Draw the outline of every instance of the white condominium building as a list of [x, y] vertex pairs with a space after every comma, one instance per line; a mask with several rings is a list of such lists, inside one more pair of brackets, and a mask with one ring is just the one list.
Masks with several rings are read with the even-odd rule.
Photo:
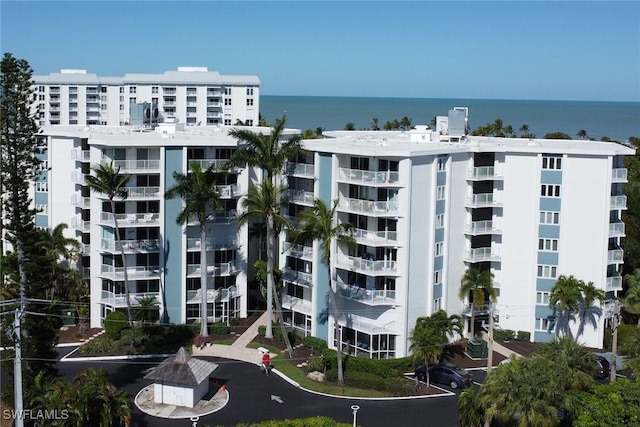
[[39, 113], [39, 125], [103, 125], [116, 126], [121, 125], [148, 126], [174, 118], [188, 125], [258, 125], [259, 118], [260, 80], [255, 76], [222, 75], [205, 67], [178, 67], [177, 71], [167, 71], [162, 74], [141, 74], [129, 73], [121, 77], [104, 77], [78, 69], [66, 69], [44, 76], [33, 76], [36, 98], [33, 107]]

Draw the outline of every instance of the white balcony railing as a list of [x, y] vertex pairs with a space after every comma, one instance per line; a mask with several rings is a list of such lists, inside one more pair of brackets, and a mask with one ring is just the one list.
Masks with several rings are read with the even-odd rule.
[[82, 232], [89, 232], [90, 230], [90, 221], [86, 220], [81, 220], [81, 219], [77, 217], [73, 217], [71, 220], [71, 228], [78, 230]]
[[286, 266], [283, 270], [282, 279], [286, 281], [292, 282], [302, 286], [311, 287], [313, 284], [313, 279], [311, 273], [306, 273], [299, 271], [294, 270]]
[[101, 250], [109, 252], [118, 253], [121, 251], [121, 247], [124, 248], [125, 252], [154, 252], [159, 250], [159, 239], [131, 240], [125, 240], [120, 242], [110, 239], [101, 239]]
[[161, 194], [160, 191], [160, 187], [127, 187], [126, 189], [128, 192], [128, 199], [152, 198], [159, 198]]
[[[101, 303], [109, 305], [115, 307], [126, 307], [126, 294], [116, 294], [112, 292], [103, 290], [101, 296]], [[129, 296], [130, 305], [134, 306], [140, 304], [139, 300], [143, 298], [153, 297], [159, 302], [159, 292], [148, 292], [146, 293], [130, 293]]]
[[614, 168], [612, 171], [612, 183], [625, 183], [628, 181], [627, 174], [627, 169], [625, 168]]
[[609, 237], [624, 237], [625, 235], [625, 223], [621, 222], [616, 222], [614, 223], [609, 223]]
[[358, 271], [369, 273], [388, 272], [395, 272], [397, 269], [397, 262], [393, 260], [382, 260], [378, 261], [352, 256], [343, 256], [338, 258], [338, 264], [350, 269], [354, 269]]
[[286, 192], [286, 197], [290, 203], [291, 202], [298, 203], [310, 206], [314, 204], [315, 197], [313, 192], [303, 191], [305, 190], [288, 189]]
[[102, 164], [108, 164], [113, 163], [114, 169], [119, 167], [121, 171], [133, 171], [148, 170], [152, 170], [156, 171], [160, 169], [160, 160], [114, 160], [107, 158], [102, 158], [101, 161]]
[[[147, 225], [159, 225], [159, 214], [155, 213], [141, 213], [139, 214], [116, 214], [115, 218], [118, 222], [118, 225], [130, 225], [134, 224]], [[114, 215], [110, 213], [106, 212], [102, 212], [100, 219], [101, 223], [111, 225], [115, 225], [114, 221]]]
[[[232, 275], [236, 270], [235, 263], [234, 261], [230, 261], [226, 263], [219, 263], [212, 265], [207, 265], [207, 275], [216, 277], [227, 276]], [[201, 273], [201, 268], [200, 264], [187, 264], [186, 270], [187, 276], [194, 276], [199, 277]]]
[[74, 171], [72, 172], [71, 173], [71, 181], [74, 183], [83, 185], [87, 185], [85, 174], [84, 174], [79, 171]]
[[340, 198], [339, 208], [352, 212], [375, 215], [398, 214], [398, 205], [397, 201], [375, 201], [347, 198]]
[[289, 242], [284, 242], [283, 247], [283, 252], [285, 255], [300, 258], [306, 258], [310, 259], [313, 255], [313, 248], [309, 246], [298, 245], [294, 245]]
[[[207, 289], [206, 293], [207, 295], [207, 302], [229, 301], [232, 298], [238, 296], [237, 289], [233, 286], [228, 288], [212, 289]], [[200, 289], [194, 290], [187, 291], [187, 303], [193, 304], [197, 304], [201, 302], [201, 290]]]
[[[137, 266], [133, 267], [127, 267], [126, 271], [128, 280], [148, 279], [159, 278], [160, 270], [159, 266]], [[113, 280], [124, 280], [124, 267], [116, 267], [109, 265], [101, 265], [101, 276], [109, 278]]]
[[500, 206], [501, 202], [495, 197], [493, 193], [482, 193], [480, 194], [474, 194], [470, 196], [467, 200], [467, 206], [476, 208], [496, 206]]
[[[238, 215], [236, 210], [231, 210], [229, 211], [217, 212], [210, 214], [206, 217], [206, 221], [210, 223], [224, 224], [228, 224], [238, 219]], [[191, 215], [188, 220], [188, 225], [190, 226], [199, 224], [197, 217]]]
[[610, 209], [626, 209], [627, 207], [627, 197], [624, 195], [620, 195], [616, 196], [612, 196], [610, 200]]
[[612, 250], [608, 250], [608, 262], [609, 264], [616, 263], [621, 263], [623, 262], [624, 254], [624, 250], [622, 249], [616, 249]]
[[376, 231], [360, 229], [355, 229], [353, 233], [353, 237], [357, 240], [373, 244], [380, 243], [387, 243], [397, 244], [397, 231]]
[[[205, 243], [206, 245], [206, 250], [216, 250], [237, 248], [239, 243], [234, 239], [218, 239], [213, 238], [209, 239], [206, 239]], [[201, 246], [201, 242], [200, 238], [187, 238], [187, 250], [200, 250]]]
[[315, 164], [310, 164], [296, 163], [290, 162], [286, 164], [285, 171], [288, 175], [293, 175], [309, 177], [314, 177], [315, 173]]
[[84, 209], [88, 209], [90, 206], [90, 197], [82, 197], [81, 195], [77, 194], [73, 194], [71, 198], [71, 205], [76, 206]]
[[336, 286], [338, 295], [370, 305], [376, 305], [395, 304], [395, 290], [387, 290], [365, 289], [355, 285], [351, 285], [337, 281]]
[[72, 159], [84, 162], [88, 162], [90, 159], [90, 151], [88, 150], [82, 150], [79, 148], [73, 148], [71, 151], [71, 157]]
[[[191, 159], [187, 160], [188, 169], [192, 163], [198, 163], [202, 170], [206, 170], [211, 166], [213, 166], [213, 170], [220, 171], [224, 170], [225, 165], [228, 161], [228, 159]], [[230, 171], [236, 171], [238, 168], [231, 168]]]
[[338, 177], [342, 181], [361, 183], [365, 185], [372, 184], [376, 185], [385, 184], [393, 184], [399, 182], [399, 172], [383, 171], [374, 171], [340, 168]]
[[499, 170], [493, 166], [484, 166], [482, 167], [474, 167], [470, 170], [468, 174], [468, 178], [472, 180], [488, 180], [501, 179], [502, 176]]
[[611, 277], [607, 277], [606, 280], [606, 290], [607, 292], [614, 291], [621, 291], [622, 289], [622, 276], [613, 276]]
[[225, 198], [236, 197], [241, 195], [241, 188], [239, 185], [235, 184], [230, 184], [232, 185], [221, 185], [215, 186], [221, 198]]
[[473, 248], [466, 251], [464, 256], [464, 260], [468, 262], [497, 261], [501, 260], [497, 250], [490, 247], [482, 247], [480, 248]]
[[475, 221], [470, 224], [466, 225], [466, 232], [473, 235], [492, 234], [496, 234], [500, 233], [500, 226], [499, 222], [494, 221], [490, 220], [485, 220], [483, 221]]

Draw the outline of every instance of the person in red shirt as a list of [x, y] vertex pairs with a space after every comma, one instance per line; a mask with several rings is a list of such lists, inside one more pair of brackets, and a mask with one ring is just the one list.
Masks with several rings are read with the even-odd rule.
[[262, 357], [262, 365], [266, 375], [269, 375], [270, 365], [270, 357], [269, 353], [264, 353]]

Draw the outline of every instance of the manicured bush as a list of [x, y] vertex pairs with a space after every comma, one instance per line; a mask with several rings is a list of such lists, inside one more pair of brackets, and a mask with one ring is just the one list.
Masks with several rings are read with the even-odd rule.
[[264, 325], [260, 325], [258, 328], [258, 333], [261, 337], [265, 337], [266, 333], [266, 326]]
[[236, 427], [350, 427], [351, 423], [340, 423], [331, 418], [323, 416], [319, 416], [315, 417], [296, 419], [276, 420], [264, 421], [259, 423], [245, 424], [246, 423], [237, 424]]
[[330, 368], [332, 369], [328, 369], [325, 373], [325, 380], [329, 382], [336, 382], [338, 377], [338, 373], [337, 368]]
[[116, 340], [114, 340], [107, 335], [105, 334], [92, 339], [79, 347], [79, 353], [99, 353], [114, 352], [120, 350], [120, 343]]
[[[137, 327], [134, 331], [134, 341], [135, 345], [140, 345], [146, 343], [149, 337], [148, 333], [144, 332], [146, 331]], [[120, 333], [120, 337], [118, 341], [120, 345], [130, 345], [131, 341], [131, 328], [124, 328]]]
[[350, 356], [346, 358], [345, 371], [354, 372], [365, 372], [381, 378], [386, 378], [397, 377], [399, 374], [397, 370], [385, 363], [385, 360], [356, 357]]
[[229, 333], [229, 328], [225, 323], [221, 322], [216, 322], [210, 325], [210, 334], [213, 335], [225, 335]]
[[494, 339], [499, 340], [509, 340], [514, 338], [514, 331], [512, 330], [506, 329], [502, 330], [496, 329], [498, 330], [494, 330]]
[[385, 378], [385, 390], [395, 396], [413, 396], [416, 392], [416, 386], [415, 382], [403, 377]]
[[344, 374], [344, 379], [345, 385], [358, 388], [379, 390], [382, 391], [386, 390], [385, 379], [378, 377], [377, 375], [365, 372], [351, 371], [346, 371]]
[[120, 336], [122, 330], [128, 327], [127, 317], [123, 312], [119, 311], [113, 311], [105, 316], [104, 327], [105, 333], [113, 340], [118, 340]]
[[308, 359], [307, 364], [309, 371], [314, 372], [312, 371], [324, 372], [326, 366], [325, 363], [324, 358], [321, 356], [313, 356]]
[[517, 339], [524, 341], [530, 341], [530, 332], [526, 331], [517, 331]]
[[231, 318], [229, 322], [230, 324], [230, 326], [234, 326], [234, 327], [239, 325], [240, 323], [240, 319], [233, 317], [235, 318]]
[[327, 348], [327, 342], [323, 339], [311, 336], [305, 336], [302, 340], [302, 344], [307, 347], [311, 349], [315, 353], [320, 354], [323, 349]]
[[[273, 326], [273, 335], [275, 339], [281, 342], [285, 341], [283, 336], [282, 329], [281, 330], [280, 324], [274, 323]], [[289, 338], [291, 345], [295, 345], [294, 344], [296, 340], [296, 335], [294, 331], [287, 330], [287, 334]]]

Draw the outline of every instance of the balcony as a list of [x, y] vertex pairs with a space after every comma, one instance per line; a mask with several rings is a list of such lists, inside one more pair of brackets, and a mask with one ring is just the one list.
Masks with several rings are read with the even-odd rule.
[[286, 294], [282, 295], [282, 308], [290, 310], [308, 315], [312, 315], [312, 305], [311, 301]]
[[[118, 225], [122, 225], [126, 226], [133, 225], [159, 225], [160, 218], [158, 213], [141, 213], [139, 214], [116, 214], [114, 219], [118, 221]], [[113, 214], [106, 212], [101, 212], [100, 223], [108, 225], [115, 226]]]
[[627, 169], [625, 168], [614, 168], [612, 171], [612, 183], [626, 183], [628, 182], [627, 175]]
[[486, 301], [485, 304], [478, 306], [475, 305], [475, 303], [463, 303], [461, 312], [463, 316], [471, 316], [473, 311], [474, 316], [483, 315], [489, 315], [491, 306]]
[[613, 250], [608, 250], [608, 264], [616, 264], [623, 263], [624, 251], [623, 249], [615, 249]]
[[[101, 296], [101, 303], [109, 305], [113, 307], [125, 307], [127, 306], [125, 294], [116, 294], [112, 292], [103, 290]], [[133, 306], [140, 305], [139, 300], [143, 298], [153, 297], [159, 302], [159, 292], [148, 292], [146, 293], [130, 293], [129, 296], [130, 305]]]
[[90, 208], [90, 197], [83, 197], [78, 194], [73, 194], [71, 198], [71, 205], [79, 207], [83, 209], [87, 209]]
[[395, 290], [387, 290], [365, 289], [355, 285], [351, 285], [340, 282], [336, 282], [337, 294], [343, 297], [373, 306], [384, 305], [396, 305], [395, 294]]
[[[206, 239], [206, 251], [215, 250], [222, 250], [238, 248], [238, 242], [234, 239], [218, 239], [212, 238], [210, 239]], [[201, 247], [201, 243], [200, 238], [187, 238], [187, 251], [199, 251]]]
[[128, 192], [128, 199], [136, 199], [157, 198], [161, 198], [160, 187], [127, 187], [126, 189]]
[[309, 246], [299, 245], [294, 245], [289, 242], [284, 242], [283, 249], [283, 254], [288, 256], [310, 260], [313, 256], [313, 248]]
[[291, 203], [304, 204], [302, 205], [313, 206], [315, 198], [314, 193], [302, 190], [288, 189], [285, 195], [286, 199]]
[[[206, 266], [207, 272], [207, 276], [212, 276], [216, 277], [227, 276], [234, 274], [237, 270], [234, 261], [229, 261], [229, 262], [210, 265]], [[188, 277], [201, 277], [201, 268], [200, 264], [187, 264], [186, 273]]]
[[485, 166], [481, 167], [473, 167], [469, 172], [466, 179], [473, 181], [496, 180], [503, 180], [502, 173], [498, 169], [493, 166]]
[[130, 240], [125, 240], [120, 242], [110, 239], [101, 239], [101, 243], [100, 250], [112, 253], [120, 253], [122, 247], [126, 253], [151, 252], [155, 252], [159, 251], [159, 239]]
[[616, 291], [620, 291], [623, 289], [622, 286], [622, 276], [613, 276], [611, 277], [607, 277], [606, 280], [606, 287], [605, 291], [608, 292]]
[[240, 197], [242, 194], [240, 185], [235, 184], [228, 185], [219, 185], [215, 186], [216, 190], [218, 191], [219, 197], [223, 198], [227, 198]]
[[290, 282], [295, 283], [301, 286], [309, 287], [313, 287], [313, 279], [311, 273], [305, 273], [300, 271], [294, 270], [288, 267], [283, 268], [282, 280]]
[[[238, 215], [236, 210], [231, 210], [229, 211], [217, 212], [210, 214], [206, 217], [206, 222], [216, 224], [229, 224], [237, 220]], [[195, 216], [190, 216], [187, 225], [192, 226], [199, 225], [199, 219]]]
[[480, 248], [473, 248], [466, 251], [463, 258], [464, 261], [472, 263], [490, 261], [500, 261], [500, 257], [497, 251], [490, 247], [482, 247]]
[[378, 261], [352, 256], [343, 256], [338, 258], [338, 266], [344, 269], [356, 271], [371, 274], [378, 274], [376, 273], [386, 274], [395, 273], [397, 270], [397, 262], [393, 260], [382, 260]]
[[376, 231], [360, 229], [353, 229], [353, 236], [357, 241], [370, 246], [383, 245], [389, 244], [392, 245], [397, 245], [397, 231]]
[[101, 162], [102, 164], [109, 163], [113, 162], [113, 168], [118, 168], [119, 167], [122, 172], [127, 171], [147, 171], [151, 170], [155, 171], [159, 171], [160, 167], [160, 160], [112, 160], [107, 158], [103, 158]]
[[288, 175], [305, 177], [309, 178], [313, 178], [315, 175], [315, 164], [308, 164], [288, 162], [285, 167], [285, 173]]
[[79, 148], [73, 148], [71, 151], [71, 158], [75, 160], [83, 162], [87, 162], [90, 161], [90, 151], [88, 150], [83, 150]]
[[[235, 297], [239, 296], [236, 288], [233, 286], [228, 288], [212, 289], [207, 289], [206, 293], [207, 295], [207, 302], [226, 302]], [[195, 290], [187, 291], [187, 304], [197, 304], [201, 303], [201, 289]]]
[[[212, 166], [214, 171], [224, 171], [225, 164], [228, 162], [228, 159], [191, 159], [187, 161], [190, 170], [190, 165], [194, 163], [199, 163], [202, 170], [205, 170]], [[237, 171], [240, 169], [235, 167], [230, 169], [230, 171]]]
[[81, 219], [77, 217], [73, 217], [71, 220], [71, 228], [82, 232], [89, 232], [90, 230], [90, 221], [81, 220]]
[[86, 178], [85, 174], [84, 174], [79, 171], [73, 171], [71, 174], [71, 181], [77, 184], [83, 185], [87, 185]]
[[481, 193], [471, 195], [467, 200], [465, 205], [466, 207], [475, 208], [494, 207], [498, 207], [502, 206], [502, 202], [495, 197], [493, 193]]
[[465, 229], [465, 234], [474, 235], [501, 234], [500, 223], [495, 221], [489, 220], [485, 220], [483, 221], [475, 221], [467, 225]]
[[625, 224], [622, 222], [617, 222], [613, 223], [609, 223], [609, 237], [623, 237], [626, 235], [625, 232]]
[[374, 171], [340, 168], [338, 172], [338, 180], [340, 181], [365, 185], [388, 185], [392, 184], [396, 187], [399, 180], [399, 172], [383, 171]]
[[[128, 280], [153, 279], [159, 278], [160, 274], [160, 270], [159, 266], [136, 266], [134, 267], [127, 267], [126, 271]], [[124, 273], [125, 271], [123, 267], [116, 267], [102, 264], [100, 275], [103, 277], [119, 281], [124, 280]]]
[[164, 100], [164, 107], [175, 107], [176, 105], [176, 101], [174, 100]]
[[612, 196], [610, 199], [610, 209], [612, 210], [616, 210], [618, 209], [623, 210], [627, 208], [627, 197], [624, 195], [619, 195], [617, 196]]
[[398, 205], [397, 201], [375, 201], [347, 198], [340, 198], [339, 206], [340, 210], [355, 213], [360, 213], [375, 216], [389, 216], [387, 215], [396, 216], [398, 213]]

